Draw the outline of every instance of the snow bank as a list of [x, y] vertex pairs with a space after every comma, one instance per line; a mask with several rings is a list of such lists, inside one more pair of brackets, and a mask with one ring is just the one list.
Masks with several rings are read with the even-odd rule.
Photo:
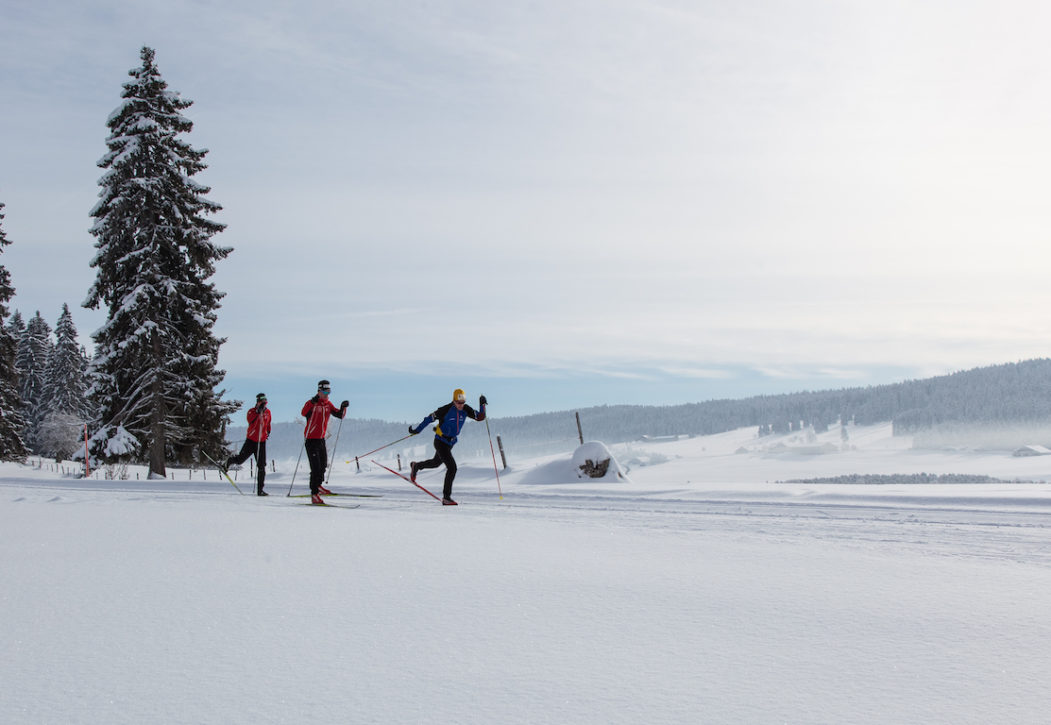
[[518, 484], [533, 485], [551, 485], [575, 483], [607, 483], [630, 482], [625, 468], [621, 466], [609, 448], [603, 442], [587, 442], [575, 450], [571, 456], [561, 456], [547, 457], [534, 462], [532, 467], [528, 468], [522, 472], [514, 471], [507, 476], [508, 480]]

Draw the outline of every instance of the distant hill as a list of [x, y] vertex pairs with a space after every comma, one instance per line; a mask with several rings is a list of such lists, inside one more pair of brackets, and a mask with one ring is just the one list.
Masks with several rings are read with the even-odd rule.
[[[764, 433], [780, 433], [812, 426], [819, 433], [844, 420], [860, 425], [892, 421], [896, 435], [917, 433], [945, 424], [1002, 426], [1051, 422], [1051, 359], [1038, 359], [968, 370], [943, 376], [884, 385], [709, 401], [669, 406], [610, 405], [508, 418], [492, 418], [490, 425], [494, 438], [500, 436], [512, 458], [515, 451], [532, 455], [559, 450], [572, 450], [578, 439], [574, 412], [579, 412], [585, 438], [613, 443], [637, 440], [645, 436], [706, 435], [751, 426]], [[406, 435], [406, 423], [347, 419], [341, 434], [340, 455], [362, 453]], [[276, 425], [269, 454], [273, 458], [296, 458], [302, 443], [302, 424]], [[461, 437], [456, 451], [465, 458], [490, 456], [485, 425], [470, 423]], [[429, 456], [430, 434], [421, 434], [389, 450], [403, 452], [406, 457]], [[239, 444], [244, 438], [244, 427], [230, 429], [227, 438]]]
[[[974, 369], [949, 375], [885, 385], [702, 402], [670, 406], [639, 406], [615, 405], [580, 409], [585, 436], [599, 438], [607, 442], [622, 442], [646, 436], [707, 435], [750, 426], [762, 427], [766, 433], [779, 433], [811, 426], [819, 433], [840, 421], [852, 421], [860, 426], [892, 420], [896, 434], [910, 433], [944, 423], [997, 424], [1033, 423], [1051, 420], [1051, 358]], [[538, 429], [550, 428], [575, 435], [572, 413], [547, 413], [522, 417], [499, 419], [499, 427], [506, 437], [539, 438]]]

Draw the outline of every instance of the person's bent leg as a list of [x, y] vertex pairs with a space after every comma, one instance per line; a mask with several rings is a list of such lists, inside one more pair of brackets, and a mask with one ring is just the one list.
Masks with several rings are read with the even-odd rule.
[[246, 440], [238, 454], [227, 459], [225, 467], [228, 468], [232, 465], [239, 465], [243, 463], [255, 453], [256, 442], [252, 441], [246, 439]]
[[457, 470], [457, 465], [452, 453], [452, 447], [440, 441], [436, 441], [435, 447], [438, 455], [447, 468], [446, 472], [443, 491], [443, 497], [447, 499], [451, 499], [451, 495], [453, 483]]
[[443, 459], [438, 449], [441, 442], [436, 439], [435, 438], [434, 445], [436, 452], [434, 456], [430, 459], [416, 463], [416, 470], [436, 468], [443, 464]]

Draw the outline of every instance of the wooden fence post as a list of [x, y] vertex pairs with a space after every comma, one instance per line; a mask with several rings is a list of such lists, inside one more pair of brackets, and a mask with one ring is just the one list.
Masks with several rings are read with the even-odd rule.
[[501, 435], [497, 435], [497, 443], [501, 454], [501, 458], [503, 465], [504, 470], [508, 468], [504, 449], [502, 443]]

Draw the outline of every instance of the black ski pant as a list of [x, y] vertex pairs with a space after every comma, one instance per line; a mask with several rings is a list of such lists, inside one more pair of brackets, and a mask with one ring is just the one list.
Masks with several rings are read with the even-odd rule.
[[234, 464], [242, 464], [250, 458], [255, 455], [257, 474], [257, 493], [263, 490], [265, 477], [266, 447], [266, 442], [258, 442], [246, 439], [241, 451], [235, 456], [230, 457], [227, 461], [227, 467]]
[[304, 444], [310, 468], [310, 475], [309, 484], [311, 493], [316, 495], [319, 491], [319, 487], [323, 484], [325, 473], [327, 466], [327, 454], [326, 441], [323, 439], [307, 439]]
[[443, 464], [447, 467], [444, 483], [443, 494], [443, 498], [451, 498], [453, 481], [457, 471], [457, 465], [452, 454], [452, 446], [440, 439], [436, 437], [434, 441], [434, 446], [436, 453], [433, 458], [417, 464], [417, 469], [425, 469], [436, 468]]

